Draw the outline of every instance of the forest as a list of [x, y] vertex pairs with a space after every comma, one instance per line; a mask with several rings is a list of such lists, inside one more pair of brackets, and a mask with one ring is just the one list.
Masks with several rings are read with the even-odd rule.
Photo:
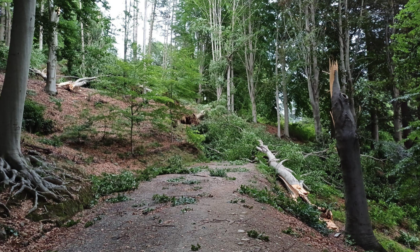
[[276, 0], [0, 0], [0, 251], [332, 251], [420, 251], [420, 1], [416, 0]]

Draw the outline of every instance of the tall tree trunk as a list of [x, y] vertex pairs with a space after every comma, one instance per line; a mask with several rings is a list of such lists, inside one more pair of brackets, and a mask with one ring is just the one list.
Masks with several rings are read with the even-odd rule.
[[125, 0], [125, 4], [124, 21], [124, 62], [127, 62], [128, 44], [128, 39], [130, 20], [130, 11], [128, 5], [127, 0]]
[[49, 6], [50, 18], [51, 29], [49, 32], [50, 39], [49, 44], [49, 56], [47, 66], [47, 84], [44, 90], [50, 95], [57, 95], [56, 81], [57, 63], [57, 58], [56, 51], [58, 47], [58, 35], [57, 28], [59, 20], [59, 8], [55, 8], [53, 4]]
[[149, 30], [149, 34], [148, 51], [148, 56], [151, 57], [152, 50], [153, 36], [154, 23], [155, 21], [156, 11], [157, 1], [159, 0], [153, 0], [153, 6], [151, 16], [150, 26]]
[[230, 89], [231, 85], [230, 83], [231, 79], [230, 77], [231, 71], [230, 72], [231, 65], [229, 61], [229, 59], [228, 60], [227, 78], [227, 110], [229, 114], [231, 111], [231, 102], [230, 97], [231, 93]]
[[315, 27], [315, 6], [313, 2], [305, 6], [305, 26], [306, 32], [311, 38], [309, 43], [306, 47], [306, 53], [305, 58], [306, 62], [306, 66], [305, 70], [307, 77], [308, 88], [310, 101], [312, 107], [314, 122], [316, 138], [319, 141], [321, 138], [322, 130], [320, 118], [319, 93], [319, 71], [317, 63], [317, 55], [316, 37], [309, 34], [314, 31], [311, 28], [310, 22]]
[[[43, 49], [43, 34], [44, 30], [42, 25], [40, 25], [39, 32], [39, 50], [42, 51]], [[44, 1], [42, 0], [40, 2], [40, 12], [41, 18], [43, 17], [44, 13]]]
[[0, 158], [2, 158], [18, 171], [25, 167], [25, 162], [22, 154], [20, 145], [21, 129], [28, 77], [30, 60], [33, 42], [33, 36], [35, 28], [35, 12], [36, 0], [14, 0], [14, 6], [15, 14], [13, 22], [12, 40], [13, 42], [10, 47], [5, 78], [3, 87], [0, 98], [0, 116], [2, 123], [0, 123]]
[[144, 6], [144, 17], [143, 15], [144, 20], [142, 21], [144, 21], [143, 26], [143, 56], [146, 55], [146, 42], [147, 26], [147, 0], [144, 0], [145, 5]]
[[[85, 63], [85, 48], [84, 31], [84, 27], [83, 22], [80, 22], [81, 34], [81, 44], [82, 62], [82, 77], [85, 77], [84, 73], [85, 71], [84, 65]], [[79, 8], [82, 9], [82, 0], [79, 0]]]
[[5, 32], [6, 32], [5, 42], [7, 47], [11, 46], [10, 45], [11, 38], [12, 22], [12, 14], [10, 8], [11, 4], [9, 3], [7, 3], [6, 6], [6, 13], [5, 11], [6, 17], [6, 28]]
[[276, 89], [275, 94], [276, 107], [277, 125], [277, 137], [281, 139], [281, 126], [280, 107], [279, 90], [278, 86], [279, 86], [278, 70], [278, 66], [279, 50], [278, 51], [279, 45], [279, 33], [278, 20], [276, 20], [276, 34], [275, 53], [275, 85]]
[[376, 142], [380, 141], [379, 140], [379, 130], [378, 115], [376, 109], [375, 109], [371, 112], [372, 130], [372, 139]]
[[0, 11], [2, 14], [0, 17], [0, 42], [3, 42], [5, 39], [5, 17], [4, 13], [5, 13], [4, 3], [0, 3]]
[[233, 61], [233, 57], [232, 55], [232, 59], [231, 76], [231, 110], [233, 114], [235, 110], [234, 109], [234, 97], [235, 93], [234, 76], [234, 72]]
[[285, 122], [284, 123], [284, 135], [289, 138], [289, 115], [288, 102], [287, 83], [286, 79], [287, 75], [286, 70], [286, 55], [285, 51], [284, 44], [282, 44], [281, 55], [282, 75], [283, 98], [284, 114], [284, 118]]
[[139, 11], [138, 4], [138, 0], [134, 0], [133, 5], [133, 9], [134, 13], [133, 18], [133, 44], [132, 48], [133, 52], [133, 61], [137, 61], [138, 55], [138, 17]]
[[374, 236], [368, 210], [366, 195], [364, 187], [362, 170], [360, 158], [360, 151], [358, 135], [356, 132], [357, 127], [350, 109], [350, 103], [347, 95], [341, 92], [338, 80], [338, 67], [335, 62], [330, 68], [330, 84], [332, 108], [332, 115], [334, 120], [337, 144], [337, 149], [341, 163], [341, 168], [343, 176], [345, 199], [346, 217], [345, 230], [357, 244], [366, 250], [387, 252], [378, 242]]

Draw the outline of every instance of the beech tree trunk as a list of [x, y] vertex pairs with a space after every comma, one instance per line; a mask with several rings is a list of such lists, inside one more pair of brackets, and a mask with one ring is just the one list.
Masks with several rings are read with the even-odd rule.
[[278, 79], [278, 62], [279, 54], [278, 49], [279, 45], [278, 40], [278, 35], [279, 31], [278, 30], [278, 25], [276, 21], [276, 39], [275, 48], [276, 46], [275, 53], [275, 84], [276, 88], [275, 95], [276, 106], [277, 124], [277, 137], [280, 138], [281, 138], [281, 126], [280, 107], [279, 103], [280, 101], [279, 97], [279, 93], [278, 84], [279, 86]]
[[2, 123], [0, 123], [0, 158], [2, 158], [12, 166], [19, 170], [25, 168], [25, 163], [20, 146], [21, 129], [28, 77], [30, 60], [32, 50], [35, 18], [35, 12], [36, 0], [14, 0], [15, 14], [13, 25], [12, 39], [13, 43], [10, 47], [4, 84], [0, 98], [0, 119]]
[[57, 59], [56, 51], [58, 47], [58, 35], [57, 28], [59, 20], [60, 9], [55, 7], [53, 4], [49, 6], [51, 30], [49, 32], [49, 54], [47, 66], [47, 84], [44, 90], [50, 95], [56, 95], [57, 93], [56, 85]]
[[345, 227], [346, 233], [350, 235], [359, 246], [366, 250], [385, 252], [386, 251], [378, 242], [373, 233], [371, 222], [369, 216], [367, 201], [364, 187], [362, 170], [360, 158], [360, 153], [359, 140], [356, 131], [357, 128], [351, 111], [349, 97], [343, 93], [341, 93], [338, 74], [338, 66], [336, 62], [330, 65], [330, 87], [332, 107], [332, 115], [334, 122], [337, 145], [337, 150], [340, 158], [344, 184], [345, 194], [346, 222]]
[[12, 22], [12, 16], [10, 8], [11, 3], [6, 3], [5, 14], [6, 14], [6, 18], [5, 35], [5, 42], [7, 47], [11, 46], [10, 45], [11, 38]]
[[5, 19], [6, 21], [5, 17], [4, 13], [5, 13], [4, 3], [1, 3], [0, 6], [0, 11], [2, 14], [0, 17], [0, 42], [3, 42], [5, 39]]

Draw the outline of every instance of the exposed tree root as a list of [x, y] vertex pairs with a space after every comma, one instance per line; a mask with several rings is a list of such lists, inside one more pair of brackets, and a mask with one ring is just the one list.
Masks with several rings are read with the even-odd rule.
[[[59, 202], [64, 200], [63, 193], [73, 197], [67, 189], [63, 180], [58, 177], [49, 171], [47, 163], [34, 156], [29, 156], [29, 161], [33, 164], [37, 165], [37, 167], [33, 167], [29, 165], [25, 161], [21, 162], [25, 166], [13, 168], [4, 158], [0, 158], [0, 184], [4, 184], [6, 186], [11, 186], [10, 193], [12, 198], [24, 192], [28, 193], [33, 196], [34, 200], [33, 207], [29, 210], [28, 214], [36, 210], [38, 206], [38, 202], [39, 198], [46, 200], [50, 199]], [[0, 203], [0, 207], [4, 208], [10, 215], [10, 212], [5, 205]]]

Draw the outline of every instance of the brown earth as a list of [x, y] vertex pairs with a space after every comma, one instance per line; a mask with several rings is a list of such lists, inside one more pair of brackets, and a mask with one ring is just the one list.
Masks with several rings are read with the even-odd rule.
[[[210, 169], [223, 168], [245, 167], [249, 172], [240, 172], [228, 173], [229, 178], [234, 176], [237, 180], [229, 180], [219, 177], [210, 177], [208, 171], [203, 171], [195, 175], [165, 175], [159, 176], [150, 182], [141, 183], [138, 189], [126, 195], [132, 200], [114, 204], [103, 202], [93, 209], [84, 211], [73, 219], [81, 221], [75, 226], [68, 229], [66, 236], [61, 239], [56, 249], [68, 252], [93, 251], [191, 251], [191, 245], [201, 245], [200, 251], [311, 251], [353, 251], [350, 247], [344, 246], [343, 237], [335, 238], [332, 235], [325, 237], [295, 218], [281, 212], [268, 205], [257, 202], [253, 199], [238, 193], [237, 189], [242, 185], [252, 185], [260, 188], [269, 187], [269, 183], [261, 173], [257, 171], [254, 164], [249, 164], [242, 166], [231, 166], [226, 163], [200, 164], [207, 165]], [[197, 198], [196, 204], [181, 205], [172, 207], [170, 203], [159, 204], [152, 201], [153, 194], [162, 194], [179, 197], [184, 196]], [[266, 242], [248, 237], [246, 231], [255, 230], [269, 236], [270, 241]], [[180, 177], [184, 177], [184, 181], [191, 180], [200, 181], [200, 184], [191, 185], [179, 183], [171, 183], [166, 180]], [[92, 227], [84, 228], [85, 223], [98, 216], [101, 218]], [[291, 227], [299, 237], [290, 236], [281, 232]], [[148, 208], [156, 209], [146, 215], [141, 212]], [[245, 203], [230, 203], [236, 199], [245, 199]], [[181, 212], [190, 207], [191, 211]], [[132, 207], [137, 205], [142, 207]]]

